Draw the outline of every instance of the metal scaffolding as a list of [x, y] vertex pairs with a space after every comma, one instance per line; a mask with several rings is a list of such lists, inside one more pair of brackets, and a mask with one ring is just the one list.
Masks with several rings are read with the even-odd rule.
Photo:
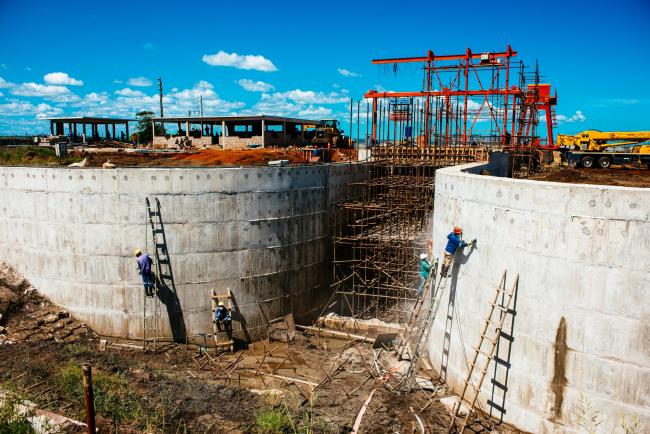
[[[552, 146], [553, 107], [557, 98], [550, 95], [550, 85], [540, 84], [538, 68], [531, 77], [522, 63], [512, 60], [518, 54], [509, 47], [503, 52], [475, 53], [467, 49], [465, 54], [439, 56], [430, 51], [423, 57], [372, 60], [377, 65], [392, 65], [392, 72], [398, 72], [400, 64], [421, 63], [423, 72], [422, 90], [413, 92], [377, 92], [373, 90], [366, 93], [366, 158], [363, 164], [355, 165], [356, 174], [350, 176], [349, 188], [350, 198], [335, 209], [333, 240], [334, 248], [334, 288], [339, 314], [361, 318], [379, 318], [390, 321], [404, 322], [416, 297], [416, 289], [419, 277], [418, 254], [431, 249], [428, 237], [433, 207], [435, 170], [442, 167], [487, 159], [488, 151], [508, 149], [523, 157], [544, 146], [537, 135], [540, 111], [544, 111], [550, 123], [548, 129], [548, 145]], [[361, 104], [357, 103], [357, 138], [361, 137], [359, 122]], [[354, 103], [350, 102], [350, 130], [354, 124], [353, 113]]]

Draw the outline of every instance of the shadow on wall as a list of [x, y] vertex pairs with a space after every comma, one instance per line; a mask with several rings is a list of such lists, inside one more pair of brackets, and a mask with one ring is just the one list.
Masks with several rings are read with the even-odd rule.
[[[440, 376], [442, 380], [446, 382], [447, 378], [447, 370], [450, 351], [451, 339], [456, 303], [456, 296], [457, 282], [460, 266], [466, 263], [477, 247], [477, 244], [473, 244], [467, 254], [463, 253], [464, 248], [457, 251], [454, 257], [451, 272], [451, 280], [445, 329], [443, 340], [443, 347], [441, 363]], [[459, 336], [462, 342], [462, 333], [459, 329]]]
[[[166, 308], [174, 342], [187, 342], [187, 333], [180, 301], [176, 289], [173, 274], [171, 262], [168, 252], [164, 224], [162, 219], [160, 203], [156, 197], [156, 211], [152, 212], [147, 198], [147, 206], [151, 228], [153, 233], [153, 238], [158, 270], [156, 277], [156, 295]], [[157, 222], [154, 222], [154, 217], [157, 217]], [[160, 240], [157, 234], [160, 234]]]

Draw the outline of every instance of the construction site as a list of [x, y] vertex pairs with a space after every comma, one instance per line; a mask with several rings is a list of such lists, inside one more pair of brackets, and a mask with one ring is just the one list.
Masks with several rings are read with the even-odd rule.
[[557, 91], [542, 79], [541, 66], [508, 45], [504, 50], [445, 54], [429, 51], [421, 56], [372, 60], [384, 73], [399, 74], [402, 68], [417, 68], [422, 85], [418, 90], [370, 91], [349, 100], [349, 135], [344, 135], [337, 120], [254, 116], [165, 116], [151, 117], [151, 142], [130, 141], [129, 118], [50, 118], [50, 135], [35, 140], [40, 146], [0, 146], [0, 423], [15, 423], [7, 432], [388, 433], [643, 433], [650, 429], [650, 155], [650, 132], [602, 132], [590, 129], [574, 136], [556, 134]]

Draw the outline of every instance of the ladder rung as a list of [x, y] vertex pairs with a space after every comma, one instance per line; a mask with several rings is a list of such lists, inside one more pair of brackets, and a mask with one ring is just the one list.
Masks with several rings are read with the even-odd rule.
[[213, 300], [218, 299], [229, 299], [232, 297], [229, 295], [224, 294], [222, 295], [212, 295], [211, 297]]
[[487, 400], [487, 404], [501, 413], [506, 414], [506, 409], [499, 405], [495, 403], [491, 400]]
[[173, 277], [170, 275], [162, 274], [158, 276], [162, 279], [170, 279]]
[[508, 387], [505, 385], [499, 382], [494, 379], [490, 379], [491, 383], [496, 387], [506, 392], [508, 391]]
[[163, 229], [154, 229], [156, 228], [152, 229], [153, 233], [162, 233], [164, 232]]
[[155, 243], [155, 247], [158, 248], [164, 248], [165, 246], [165, 244], [163, 243]]
[[488, 358], [488, 359], [492, 359], [493, 356], [485, 352], [478, 348], [475, 348], [475, 351], [480, 354]]
[[501, 330], [499, 335], [501, 339], [502, 338], [508, 340], [509, 342], [513, 342], [514, 340], [514, 336], [512, 336], [506, 333], [502, 330]]
[[495, 355], [493, 359], [495, 362], [507, 368], [508, 369], [510, 369], [511, 365], [509, 362], [503, 359], [502, 359]]

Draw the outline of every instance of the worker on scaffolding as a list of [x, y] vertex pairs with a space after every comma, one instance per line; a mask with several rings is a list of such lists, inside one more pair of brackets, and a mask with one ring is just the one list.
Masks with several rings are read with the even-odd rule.
[[449, 277], [449, 273], [451, 264], [454, 256], [458, 248], [463, 248], [476, 243], [476, 239], [472, 240], [469, 244], [462, 239], [463, 232], [462, 228], [457, 226], [453, 228], [453, 230], [447, 237], [448, 241], [445, 249], [444, 254], [443, 262], [441, 270], [441, 277]]
[[216, 309], [215, 310], [215, 318], [214, 320], [217, 326], [219, 332], [227, 331], [229, 334], [232, 330], [232, 320], [230, 311], [227, 309], [222, 301], [219, 301]]
[[428, 260], [428, 256], [427, 253], [420, 253], [420, 280], [417, 292], [418, 297], [421, 297], [423, 293], [425, 284], [428, 280], [431, 267], [431, 265]]
[[136, 249], [134, 254], [137, 259], [137, 264], [138, 270], [142, 277], [145, 293], [145, 295], [150, 297], [154, 295], [154, 280], [151, 267], [153, 262], [149, 255], [147, 253], [143, 253], [141, 249]]

